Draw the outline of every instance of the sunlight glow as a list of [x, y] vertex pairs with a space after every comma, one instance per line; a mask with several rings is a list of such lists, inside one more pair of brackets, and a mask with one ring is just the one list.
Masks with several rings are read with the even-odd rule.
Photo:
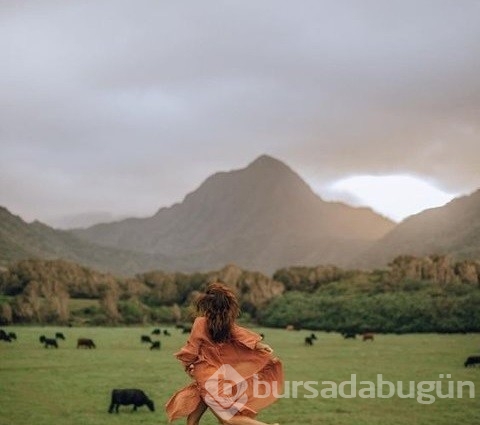
[[368, 206], [377, 212], [398, 222], [409, 216], [420, 212], [426, 209], [443, 205], [459, 195], [445, 192], [418, 177], [407, 175], [391, 175], [381, 176], [361, 175], [350, 177], [334, 182], [321, 191], [322, 199], [342, 201], [359, 206]]

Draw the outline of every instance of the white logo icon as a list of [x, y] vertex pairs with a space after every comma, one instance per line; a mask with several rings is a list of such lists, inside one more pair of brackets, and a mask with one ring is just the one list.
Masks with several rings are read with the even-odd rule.
[[248, 399], [246, 392], [248, 385], [244, 378], [230, 365], [223, 365], [206, 381], [205, 386], [207, 393], [205, 397], [205, 402], [221, 419], [226, 420], [231, 418], [244, 407]]

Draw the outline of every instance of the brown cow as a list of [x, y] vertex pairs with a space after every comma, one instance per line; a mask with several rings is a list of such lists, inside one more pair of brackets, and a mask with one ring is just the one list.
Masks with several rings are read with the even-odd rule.
[[363, 333], [362, 336], [362, 341], [365, 341], [369, 340], [373, 342], [374, 340], [374, 334], [372, 333]]
[[95, 344], [92, 339], [84, 338], [79, 338], [77, 341], [77, 349], [80, 348], [87, 348], [89, 349], [96, 348]]

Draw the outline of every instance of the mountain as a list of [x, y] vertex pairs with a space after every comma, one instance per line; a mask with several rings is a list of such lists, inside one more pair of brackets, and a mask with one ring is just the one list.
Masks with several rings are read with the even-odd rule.
[[383, 267], [396, 256], [405, 254], [418, 256], [434, 254], [447, 254], [457, 259], [480, 258], [480, 189], [470, 195], [456, 198], [444, 206], [423, 211], [406, 219], [376, 243], [364, 254], [359, 258], [358, 263], [366, 267]]
[[83, 265], [90, 266], [102, 271], [108, 271], [123, 275], [159, 268], [167, 269], [171, 261], [163, 256], [143, 253], [136, 253], [113, 248], [100, 247], [80, 239], [68, 232], [53, 229], [39, 222], [27, 223], [19, 217], [12, 214], [4, 207], [0, 207], [0, 266], [5, 266], [12, 262], [28, 258], [55, 259], [61, 258], [73, 261]]
[[56, 229], [60, 229], [64, 230], [76, 228], [83, 228], [90, 227], [96, 224], [117, 221], [128, 216], [114, 216], [113, 214], [106, 212], [86, 212], [79, 214], [71, 214], [52, 217], [44, 220], [46, 224]]
[[286, 265], [330, 263], [345, 265], [355, 256], [394, 227], [394, 223], [366, 208], [354, 208], [341, 203], [326, 202], [319, 198], [301, 178], [285, 164], [271, 157], [263, 155], [243, 169], [217, 173], [206, 179], [197, 190], [187, 195], [181, 203], [159, 210], [154, 216], [147, 218], [132, 218], [113, 223], [95, 225], [87, 229], [78, 229], [72, 232], [83, 240], [99, 245], [152, 254], [161, 254], [188, 265], [189, 269], [204, 270], [219, 268], [229, 263], [234, 263], [244, 268], [269, 272]]

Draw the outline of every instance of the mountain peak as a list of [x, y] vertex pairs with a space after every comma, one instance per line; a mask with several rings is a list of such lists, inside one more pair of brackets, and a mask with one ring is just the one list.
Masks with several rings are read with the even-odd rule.
[[284, 169], [290, 169], [286, 164], [279, 160], [271, 156], [264, 154], [257, 158], [247, 166], [247, 169], [254, 168], [264, 168], [269, 169], [278, 168], [280, 167]]

